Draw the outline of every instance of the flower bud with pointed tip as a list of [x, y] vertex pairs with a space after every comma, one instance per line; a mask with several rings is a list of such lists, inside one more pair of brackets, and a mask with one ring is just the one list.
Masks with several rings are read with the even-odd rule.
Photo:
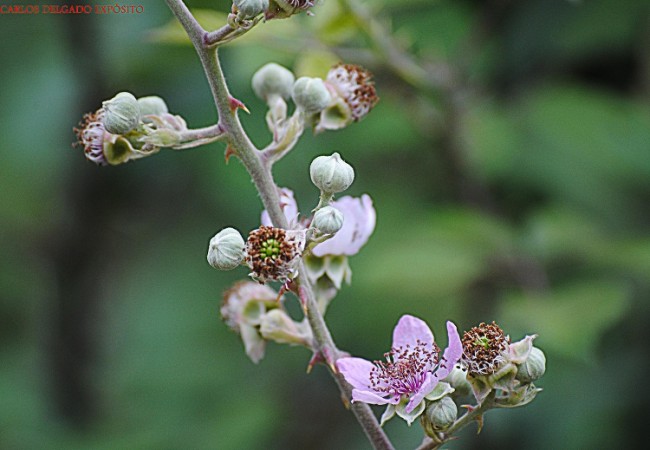
[[331, 101], [331, 96], [329, 91], [321, 78], [300, 77], [294, 84], [292, 96], [294, 103], [307, 114], [314, 114], [319, 112], [328, 106]]
[[430, 426], [435, 431], [443, 431], [450, 427], [453, 424], [457, 417], [458, 410], [456, 404], [448, 395], [440, 399], [430, 403], [427, 407], [425, 413], [425, 417], [426, 425]]
[[258, 97], [265, 101], [271, 97], [279, 96], [287, 100], [291, 95], [295, 79], [293, 73], [284, 67], [274, 63], [268, 63], [256, 71], [252, 78], [252, 86], [255, 93]]
[[140, 108], [138, 102], [134, 96], [127, 92], [119, 92], [116, 96], [109, 100], [103, 102], [103, 107], [105, 114], [103, 120], [107, 132], [114, 134], [125, 134], [137, 127], [140, 121]]
[[235, 228], [225, 228], [218, 233], [210, 240], [207, 258], [210, 265], [219, 270], [231, 270], [237, 267], [244, 261], [245, 255], [244, 249], [246, 245], [242, 236]]
[[137, 99], [140, 109], [140, 113], [142, 116], [149, 115], [159, 115], [163, 114], [168, 113], [168, 108], [165, 102], [161, 97], [155, 96], [145, 96]]
[[236, 6], [239, 11], [242, 18], [245, 19], [249, 19], [254, 17], [260, 14], [264, 11], [269, 8], [269, 0], [233, 0], [233, 4]]
[[335, 194], [345, 190], [353, 183], [355, 174], [353, 168], [342, 159], [336, 152], [330, 156], [320, 156], [314, 159], [310, 166], [310, 176], [313, 184], [323, 192], [330, 194]]
[[318, 229], [321, 233], [328, 234], [334, 234], [342, 228], [344, 218], [342, 212], [331, 206], [326, 206], [316, 211], [312, 222], [312, 226]]
[[518, 371], [515, 378], [523, 383], [529, 383], [537, 380], [544, 375], [546, 368], [546, 358], [542, 350], [536, 347], [532, 347], [527, 359], [523, 363], [518, 366]]

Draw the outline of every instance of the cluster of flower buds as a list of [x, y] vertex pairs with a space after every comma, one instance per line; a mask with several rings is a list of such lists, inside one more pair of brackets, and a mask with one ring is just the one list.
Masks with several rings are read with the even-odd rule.
[[270, 287], [249, 281], [243, 281], [237, 283], [225, 292], [222, 306], [220, 311], [222, 318], [231, 329], [239, 334], [244, 344], [246, 353], [253, 362], [258, 363], [264, 356], [267, 341], [274, 341], [278, 343], [311, 347], [312, 339], [311, 330], [306, 322], [295, 322], [286, 312], [283, 307], [283, 298]]
[[320, 310], [324, 312], [327, 306], [341, 288], [344, 281], [350, 283], [351, 273], [347, 258], [359, 252], [374, 231], [376, 220], [376, 214], [370, 197], [365, 194], [359, 198], [347, 196], [334, 200], [333, 196], [349, 187], [354, 178], [354, 169], [342, 159], [338, 153], [316, 157], [310, 167], [310, 175], [314, 183], [321, 191], [320, 201], [311, 216], [300, 217], [298, 207], [292, 191], [286, 188], [280, 189], [280, 205], [289, 225], [288, 229], [274, 227], [267, 211], [262, 211], [260, 227], [250, 232], [246, 241], [235, 228], [224, 228], [210, 240], [207, 257], [209, 264], [220, 270], [231, 270], [243, 264], [249, 268], [251, 278], [260, 283], [276, 281], [287, 286], [298, 274], [298, 267], [301, 261], [305, 263], [303, 275], [313, 282]]
[[98, 165], [116, 165], [151, 155], [157, 152], [163, 147], [182, 148], [181, 133], [187, 130], [187, 126], [182, 117], [170, 114], [164, 100], [156, 96], [149, 96], [138, 98], [127, 92], [120, 92], [111, 99], [103, 102], [102, 107], [95, 112], [85, 115], [78, 128], [74, 129], [78, 139], [77, 144], [83, 147], [86, 158]]
[[543, 352], [532, 345], [533, 335], [513, 344], [496, 324], [487, 325], [483, 323], [464, 333], [462, 340], [454, 324], [447, 322], [448, 347], [442, 354], [425, 322], [413, 316], [405, 315], [399, 321], [393, 332], [393, 343], [390, 351], [385, 354], [386, 360], [370, 362], [360, 358], [347, 357], [337, 360], [337, 368], [352, 387], [352, 400], [388, 406], [382, 417], [382, 424], [397, 414], [410, 424], [418, 418], [428, 436], [439, 440], [445, 431], [455, 423], [458, 417], [458, 403], [472, 391], [480, 407], [491, 392], [495, 391], [489, 407], [513, 407], [522, 406], [530, 402], [540, 390], [531, 384], [545, 373], [545, 358]]
[[517, 342], [511, 343], [510, 339], [496, 323], [489, 324], [482, 323], [463, 334], [463, 356], [460, 363], [462, 370], [466, 372], [465, 382], [460, 375], [455, 380], [460, 384], [468, 382], [477, 401], [481, 404], [489, 394], [494, 391], [496, 396], [495, 401], [500, 407], [513, 407], [522, 406], [532, 401], [540, 390], [532, 383], [542, 377], [545, 372], [546, 360], [544, 353], [532, 344], [537, 335], [530, 335]]
[[[347, 64], [338, 64], [331, 69], [325, 79], [308, 77], [302, 77], [296, 80], [292, 72], [276, 63], [270, 63], [261, 67], [254, 75], [252, 81], [253, 89], [257, 96], [266, 102], [269, 108], [267, 123], [274, 136], [274, 142], [293, 142], [302, 131], [304, 124], [312, 126], [315, 132], [342, 129], [366, 116], [378, 101], [370, 73], [358, 66]], [[290, 98], [295, 105], [297, 114], [287, 119], [287, 102]], [[290, 130], [294, 134], [288, 134]]]
[[445, 408], [444, 414], [439, 413], [448, 401], [443, 399], [455, 390], [444, 380], [462, 356], [461, 342], [456, 326], [451, 322], [447, 322], [448, 346], [443, 353], [435, 342], [433, 334], [428, 325], [420, 319], [406, 314], [398, 322], [393, 332], [393, 343], [390, 351], [385, 354], [386, 361], [369, 361], [354, 357], [347, 357], [339, 359], [336, 364], [338, 370], [352, 387], [352, 401], [359, 401], [367, 403], [387, 406], [381, 420], [382, 424], [396, 415], [406, 420], [409, 425], [426, 411], [427, 415], [444, 415], [452, 423], [455, 419]]

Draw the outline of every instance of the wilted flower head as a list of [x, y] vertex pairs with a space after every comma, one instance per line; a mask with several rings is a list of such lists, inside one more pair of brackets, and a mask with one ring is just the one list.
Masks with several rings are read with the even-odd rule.
[[372, 404], [383, 404], [396, 405], [406, 402], [405, 412], [410, 413], [417, 409], [416, 417], [424, 411], [423, 399], [434, 390], [439, 381], [445, 378], [462, 355], [462, 346], [456, 327], [452, 322], [447, 322], [448, 339], [449, 345], [440, 358], [440, 348], [435, 344], [433, 334], [425, 322], [411, 315], [404, 315], [399, 321], [393, 332], [393, 343], [390, 352], [386, 353], [386, 361], [376, 361], [372, 362], [359, 358], [351, 357], [339, 359], [336, 364], [338, 369], [353, 388], [351, 401], [359, 401]]
[[462, 363], [467, 369], [470, 375], [489, 375], [495, 372], [506, 360], [510, 342], [509, 337], [505, 335], [502, 329], [494, 322], [490, 324], [481, 323], [479, 326], [472, 328], [468, 331], [464, 333], [462, 341], [463, 347], [463, 352]]
[[314, 0], [270, 0], [268, 8], [265, 17], [267, 20], [275, 18], [285, 18], [311, 8], [315, 2]]
[[367, 115], [379, 100], [369, 72], [359, 66], [341, 63], [330, 69], [326, 78], [326, 83], [332, 94], [332, 101], [329, 106], [322, 111], [317, 121], [315, 131], [334, 130], [346, 127], [351, 123], [360, 120]]
[[286, 230], [279, 228], [263, 226], [250, 232], [246, 245], [246, 262], [252, 271], [250, 275], [261, 283], [272, 280], [285, 282], [292, 277], [305, 246], [306, 240], [306, 233], [301, 230]]
[[98, 165], [107, 165], [108, 163], [104, 154], [104, 145], [106, 141], [110, 141], [110, 134], [106, 131], [103, 121], [104, 111], [101, 107], [97, 112], [85, 114], [78, 128], [74, 128], [74, 131], [77, 136], [77, 144], [83, 147], [86, 158]]
[[83, 147], [86, 158], [99, 165], [116, 165], [155, 154], [164, 146], [178, 149], [191, 147], [204, 143], [211, 142], [211, 138], [195, 140], [188, 143], [181, 143], [181, 132], [188, 130], [186, 124], [180, 116], [169, 114], [164, 100], [155, 96], [148, 96], [137, 99], [130, 93], [122, 92], [111, 99], [103, 102], [103, 107], [92, 113], [85, 115], [78, 128], [74, 128], [77, 138], [76, 144]]
[[270, 287], [249, 281], [240, 281], [224, 292], [223, 303], [220, 310], [223, 320], [233, 331], [240, 332], [241, 325], [259, 325], [261, 315], [267, 306], [276, 304], [278, 301], [278, 294]]
[[278, 294], [270, 287], [247, 281], [237, 283], [225, 292], [220, 312], [224, 321], [230, 328], [241, 336], [247, 354], [255, 364], [263, 357], [266, 343], [259, 330], [265, 313], [269, 309], [276, 308], [279, 304]]
[[372, 76], [370, 72], [360, 66], [356, 65], [339, 63], [330, 69], [326, 79], [329, 84], [346, 103], [349, 107], [352, 113], [353, 120], [357, 121], [366, 116], [379, 100], [375, 90], [374, 83], [370, 80]]
[[321, 257], [327, 255], [346, 255], [350, 256], [356, 254], [366, 243], [373, 232], [376, 224], [376, 214], [371, 197], [364, 193], [360, 198], [345, 196], [331, 203], [331, 205], [342, 213], [344, 218], [343, 225], [339, 231], [331, 238], [313, 248], [312, 253], [316, 256]]

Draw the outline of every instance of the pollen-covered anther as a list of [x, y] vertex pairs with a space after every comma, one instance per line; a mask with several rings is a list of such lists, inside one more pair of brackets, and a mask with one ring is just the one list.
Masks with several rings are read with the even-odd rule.
[[340, 63], [331, 68], [328, 73], [326, 81], [331, 85], [344, 100], [350, 109], [354, 121], [358, 121], [368, 114], [373, 107], [378, 103], [379, 97], [377, 96], [371, 73], [362, 67], [356, 65]]
[[441, 365], [439, 355], [441, 349], [434, 343], [432, 348], [419, 340], [414, 347], [409, 346], [394, 348], [384, 354], [386, 361], [373, 361], [374, 367], [370, 373], [370, 386], [376, 391], [391, 395], [407, 395], [417, 392], [425, 381], [427, 373], [435, 373]]
[[106, 132], [103, 120], [105, 111], [101, 108], [93, 113], [88, 113], [84, 115], [82, 120], [79, 124], [79, 127], [73, 129], [77, 137], [77, 141], [75, 144], [83, 147], [86, 158], [98, 165], [108, 165], [104, 152], [104, 140]]
[[293, 231], [289, 231], [279, 228], [262, 226], [258, 229], [250, 232], [246, 245], [246, 263], [252, 269], [251, 276], [262, 283], [271, 280], [285, 281], [293, 274], [296, 263], [301, 255], [304, 248], [304, 233]]
[[482, 323], [475, 327], [464, 333], [462, 340], [463, 350], [462, 363], [467, 369], [470, 375], [489, 375], [493, 373], [506, 361], [505, 356], [508, 350], [510, 339], [496, 323], [492, 322], [491, 324]]

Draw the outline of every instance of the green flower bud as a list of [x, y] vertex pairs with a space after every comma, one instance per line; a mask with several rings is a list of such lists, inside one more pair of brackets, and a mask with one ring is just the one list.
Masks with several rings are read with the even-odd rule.
[[320, 156], [314, 159], [310, 166], [310, 176], [314, 185], [320, 189], [323, 193], [333, 194], [341, 192], [347, 189], [352, 183], [354, 179], [354, 170], [350, 165], [343, 161], [338, 153], [335, 153], [330, 156]]
[[147, 97], [142, 97], [137, 100], [140, 108], [140, 112], [142, 116], [149, 115], [160, 115], [168, 112], [168, 108], [164, 100], [157, 96], [145, 96]]
[[242, 18], [245, 19], [249, 19], [254, 17], [260, 14], [264, 11], [269, 8], [269, 0], [233, 0], [233, 4], [236, 6], [239, 11]]
[[532, 347], [532, 348], [528, 357], [525, 361], [518, 366], [518, 371], [516, 377], [516, 379], [523, 383], [529, 383], [537, 380], [544, 375], [546, 367], [546, 359], [544, 354], [538, 347]]
[[314, 114], [319, 112], [328, 106], [331, 101], [331, 96], [329, 91], [321, 78], [300, 77], [294, 84], [292, 97], [295, 104], [307, 114]]
[[134, 96], [127, 92], [119, 92], [116, 96], [109, 100], [103, 102], [103, 108], [105, 112], [104, 119], [104, 125], [107, 132], [114, 134], [125, 134], [137, 127], [140, 121], [140, 108], [138, 102]]
[[430, 427], [435, 431], [443, 431], [450, 427], [453, 424], [457, 417], [458, 410], [456, 404], [448, 395], [438, 400], [430, 403], [427, 407], [425, 413], [425, 420]]
[[467, 371], [463, 369], [456, 365], [448, 375], [445, 379], [455, 390], [455, 396], [464, 396], [470, 394], [471, 390], [471, 386], [467, 378]]
[[344, 216], [338, 209], [330, 206], [326, 206], [315, 212], [312, 225], [322, 233], [327, 234], [333, 234], [340, 230], [343, 225]]
[[239, 232], [233, 228], [225, 228], [218, 233], [210, 240], [207, 258], [210, 265], [219, 270], [232, 270], [241, 264], [245, 257], [244, 249], [246, 245], [243, 238]]
[[275, 96], [279, 96], [285, 99], [290, 98], [295, 80], [293, 73], [284, 67], [274, 63], [269, 63], [259, 68], [252, 78], [252, 86], [254, 91], [257, 96], [265, 101], [271, 97]]

